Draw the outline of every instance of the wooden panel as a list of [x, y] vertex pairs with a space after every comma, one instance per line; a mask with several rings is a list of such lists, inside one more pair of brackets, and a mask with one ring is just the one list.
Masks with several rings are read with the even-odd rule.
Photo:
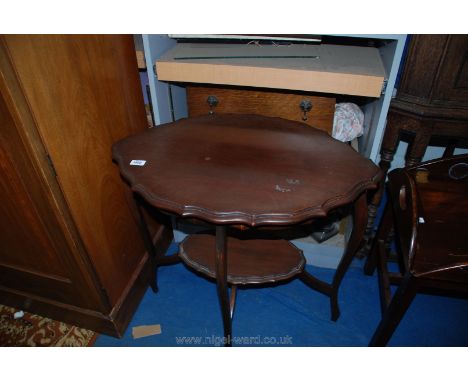
[[122, 297], [111, 311], [106, 313], [99, 311], [81, 308], [72, 303], [63, 303], [45, 296], [39, 296], [35, 293], [31, 293], [4, 287], [0, 284], [0, 300], [3, 304], [32, 312], [50, 318], [93, 330], [97, 332], [118, 337], [122, 336], [137, 307], [147, 288], [151, 270], [151, 262], [148, 261], [148, 256], [143, 256], [140, 263], [133, 273], [129, 275], [131, 281], [122, 295]]
[[414, 35], [409, 44], [408, 55], [405, 63], [401, 82], [397, 96], [392, 102], [392, 107], [409, 112], [424, 118], [457, 119], [466, 120], [468, 116], [468, 35]]
[[405, 65], [402, 80], [397, 99], [401, 101], [416, 104], [416, 109], [419, 105], [427, 106], [427, 110], [415, 110], [424, 116], [433, 115], [439, 115], [445, 118], [466, 118], [466, 109], [468, 105], [468, 36], [464, 35], [414, 35], [411, 40]]
[[450, 35], [448, 40], [444, 58], [441, 64], [441, 68], [435, 89], [433, 95], [433, 103], [442, 103], [448, 106], [461, 107], [468, 108], [468, 36], [464, 35]]
[[116, 303], [129, 282], [129, 278], [140, 262], [144, 252], [143, 244], [132, 216], [116, 166], [111, 161], [110, 149], [113, 142], [130, 134], [146, 129], [146, 120], [143, 100], [140, 87], [134, 47], [131, 36], [37, 36], [6, 36], [5, 40], [19, 77], [34, 114], [40, 134], [56, 168], [59, 182], [86, 249], [112, 304]]
[[[299, 92], [273, 91], [249, 89], [194, 86], [187, 86], [187, 97], [189, 113], [190, 117], [209, 114], [210, 108], [207, 101], [208, 96], [213, 95], [217, 97], [219, 102], [217, 106], [213, 109], [215, 113], [228, 113], [255, 114], [267, 116], [278, 117], [302, 122], [331, 134], [333, 125], [333, 120], [335, 108], [335, 98], [331, 97], [321, 97]], [[303, 113], [300, 107], [300, 102], [305, 99], [312, 101], [312, 109], [307, 115], [307, 120], [303, 121]]]
[[385, 73], [377, 48], [330, 45], [258, 46], [254, 45], [222, 44], [181, 44], [177, 45], [156, 62], [158, 79], [164, 81], [205, 83], [296, 90], [375, 97], [380, 97]]
[[[0, 221], [1, 247], [1, 254], [0, 261], [5, 264], [9, 264], [28, 269], [28, 268], [63, 278], [66, 274], [49, 239], [43, 223], [34, 206], [33, 196], [27, 189], [15, 167], [21, 167], [22, 161], [21, 154], [10, 146], [5, 133], [9, 132], [4, 128], [11, 124], [4, 117], [8, 115], [3, 102], [3, 98], [0, 98], [0, 121], [2, 126], [0, 138], [0, 162], [1, 168], [0, 187], [1, 209], [2, 217]], [[42, 251], [45, 256], [38, 256]], [[18, 232], [24, 233], [19, 237]], [[23, 253], [27, 256], [18, 256]]]
[[17, 291], [28, 292], [34, 295], [46, 294], [52, 299], [63, 302], [72, 302], [79, 307], [96, 308], [98, 304], [81, 277], [74, 270], [79, 266], [72, 261], [72, 250], [68, 245], [54, 214], [54, 206], [49, 203], [42, 181], [17, 130], [16, 123], [5, 101], [6, 90], [0, 81], [0, 141], [0, 232], [0, 285]]
[[414, 102], [423, 103], [428, 103], [437, 73], [447, 39], [448, 35], [414, 35], [411, 40], [405, 64], [402, 78], [398, 93], [398, 97], [410, 97]]

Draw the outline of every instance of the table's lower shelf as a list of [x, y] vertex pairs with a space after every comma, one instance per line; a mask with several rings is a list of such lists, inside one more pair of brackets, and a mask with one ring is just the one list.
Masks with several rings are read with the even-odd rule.
[[[301, 251], [292, 244], [285, 240], [242, 240], [232, 237], [227, 237], [227, 280], [229, 284], [254, 284], [272, 282], [288, 279], [302, 272], [305, 265], [305, 259]], [[180, 245], [179, 256], [188, 266], [212, 278], [216, 277], [216, 263], [215, 236], [206, 234], [189, 235]]]

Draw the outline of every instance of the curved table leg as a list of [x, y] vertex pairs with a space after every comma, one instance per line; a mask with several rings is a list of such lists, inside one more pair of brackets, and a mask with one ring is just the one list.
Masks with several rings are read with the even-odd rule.
[[133, 194], [133, 200], [138, 216], [138, 224], [139, 230], [144, 242], [145, 248], [148, 254], [151, 265], [151, 274], [149, 284], [154, 293], [158, 293], [158, 287], [157, 278], [158, 268], [160, 265], [173, 264], [180, 262], [178, 254], [166, 256], [155, 246], [154, 242], [143, 211], [144, 200], [137, 194]]
[[366, 227], [367, 219], [367, 197], [365, 192], [354, 202], [353, 221], [353, 230], [351, 236], [335, 273], [332, 283], [330, 284], [318, 279], [311, 275], [305, 270], [298, 277], [308, 286], [330, 297], [331, 311], [331, 320], [336, 321], [340, 315], [338, 303], [338, 293], [340, 284], [350, 264], [362, 241]]
[[367, 223], [367, 199], [365, 191], [354, 203], [353, 220], [353, 229], [348, 243], [335, 273], [332, 284], [331, 306], [332, 320], [336, 321], [340, 314], [338, 303], [338, 292], [340, 284], [355, 254], [361, 245]]
[[150, 286], [153, 292], [156, 293], [158, 292], [157, 276], [157, 269], [158, 267], [156, 250], [153, 243], [142, 209], [140, 197], [138, 195], [134, 195], [134, 203], [135, 203], [139, 218], [139, 228], [144, 241], [145, 246], [148, 254], [150, 258], [151, 266], [151, 271]]
[[231, 310], [227, 280], [227, 245], [226, 226], [216, 226], [216, 279], [218, 295], [223, 321], [225, 346], [231, 346], [232, 327]]

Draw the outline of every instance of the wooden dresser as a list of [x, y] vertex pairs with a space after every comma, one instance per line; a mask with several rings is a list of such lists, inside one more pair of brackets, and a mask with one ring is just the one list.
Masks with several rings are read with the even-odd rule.
[[331, 135], [332, 131], [336, 99], [332, 96], [319, 96], [315, 93], [307, 92], [291, 91], [228, 86], [217, 85], [203, 86], [192, 84], [186, 86], [187, 92], [188, 116], [193, 117], [215, 113], [254, 114], [281, 118], [301, 122], [324, 131]]
[[[0, 303], [12, 306], [115, 336], [122, 335], [148, 284], [149, 263], [139, 232], [129, 190], [120, 179], [118, 169], [111, 161], [111, 146], [117, 140], [146, 129], [147, 125], [132, 36], [18, 36], [8, 35], [0, 37], [0, 233]], [[151, 228], [161, 251], [171, 242], [172, 232], [154, 220]]]

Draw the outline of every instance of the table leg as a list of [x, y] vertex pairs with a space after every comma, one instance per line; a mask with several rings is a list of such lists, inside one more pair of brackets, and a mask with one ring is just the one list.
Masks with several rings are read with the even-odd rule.
[[335, 273], [332, 284], [332, 293], [330, 297], [331, 301], [331, 320], [336, 321], [340, 314], [338, 303], [338, 293], [340, 284], [355, 254], [359, 248], [363, 238], [367, 222], [367, 197], [365, 192], [354, 202], [353, 215], [353, 229], [348, 243]]
[[336, 321], [340, 315], [337, 298], [340, 284], [354, 256], [362, 242], [367, 221], [367, 197], [365, 192], [354, 202], [353, 221], [353, 230], [351, 236], [335, 273], [332, 283], [330, 284], [318, 279], [310, 274], [305, 269], [298, 277], [308, 286], [330, 297], [331, 311], [331, 320]]
[[156, 250], [150, 233], [148, 227], [146, 220], [145, 220], [140, 198], [138, 195], [134, 195], [134, 201], [138, 212], [139, 222], [138, 226], [141, 234], [143, 238], [145, 247], [150, 258], [151, 266], [151, 273], [150, 286], [154, 293], [158, 293], [157, 276], [157, 266], [158, 268]]
[[223, 321], [225, 344], [225, 346], [231, 346], [232, 326], [230, 301], [227, 280], [227, 243], [226, 226], [216, 226], [216, 278], [218, 295]]

